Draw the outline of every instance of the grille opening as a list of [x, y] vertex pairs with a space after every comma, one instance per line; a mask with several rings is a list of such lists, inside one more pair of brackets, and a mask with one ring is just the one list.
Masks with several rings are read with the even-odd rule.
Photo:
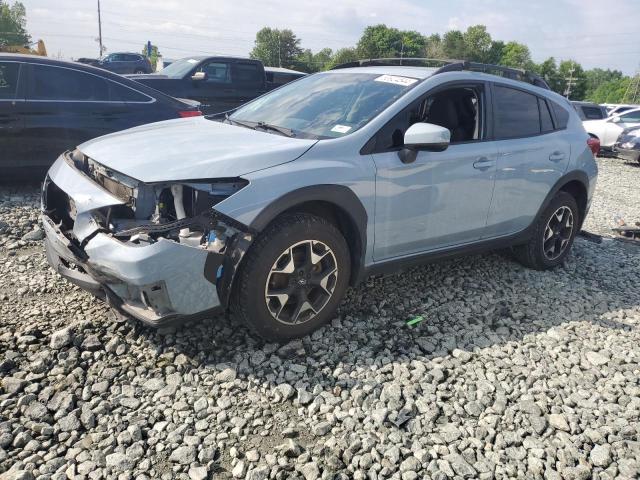
[[49, 182], [46, 189], [46, 212], [51, 219], [57, 224], [60, 225], [63, 231], [70, 230], [73, 228], [75, 215], [75, 204], [71, 198], [54, 183], [50, 181]]

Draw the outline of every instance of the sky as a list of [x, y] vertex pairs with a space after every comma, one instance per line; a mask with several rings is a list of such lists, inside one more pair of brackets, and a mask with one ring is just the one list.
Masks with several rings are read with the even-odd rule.
[[[621, 70], [626, 74], [634, 74], [640, 67], [640, 43], [637, 39], [640, 0], [393, 0], [341, 0], [337, 2], [313, 2], [297, 0], [100, 0], [102, 13], [102, 33], [107, 52], [126, 51], [141, 51], [148, 40], [157, 45], [165, 58], [175, 59], [198, 54], [223, 54], [247, 56], [252, 48], [256, 33], [261, 27], [290, 28], [301, 40], [301, 46], [316, 51], [325, 47], [336, 49], [348, 46], [354, 46], [366, 26], [381, 23], [401, 29], [415, 30], [427, 35], [479, 24], [485, 24], [493, 39], [507, 41], [513, 40], [529, 45], [534, 61], [541, 61], [550, 56], [560, 59], [574, 59], [586, 68], [601, 67]], [[97, 0], [21, 0], [27, 10], [27, 27], [34, 40], [42, 38], [46, 44], [49, 55], [69, 59], [98, 56], [98, 42]]]

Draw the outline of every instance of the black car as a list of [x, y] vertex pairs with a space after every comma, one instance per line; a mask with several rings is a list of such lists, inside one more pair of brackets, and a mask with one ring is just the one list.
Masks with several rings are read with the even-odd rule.
[[135, 53], [112, 53], [99, 60], [95, 63], [90, 63], [93, 65], [115, 73], [124, 74], [148, 74], [153, 72], [152, 66], [148, 58], [143, 55]]
[[233, 109], [262, 94], [267, 90], [265, 71], [262, 63], [258, 60], [230, 57], [212, 57], [199, 56], [184, 58], [176, 61], [156, 74], [127, 77], [178, 98], [188, 98], [201, 102], [203, 113], [217, 113]]
[[0, 54], [0, 151], [0, 180], [8, 180], [18, 177], [35, 179], [44, 174], [60, 153], [92, 138], [147, 123], [188, 116], [201, 115], [197, 105], [180, 101], [143, 85], [107, 71], [78, 63], [54, 60], [43, 57], [24, 55]]
[[618, 138], [614, 146], [614, 151], [617, 156], [625, 160], [640, 163], [640, 127], [633, 127], [624, 130]]

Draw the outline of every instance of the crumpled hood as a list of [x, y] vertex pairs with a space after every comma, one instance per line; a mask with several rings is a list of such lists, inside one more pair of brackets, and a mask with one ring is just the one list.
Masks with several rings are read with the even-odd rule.
[[165, 121], [141, 126], [107, 135], [84, 143], [78, 147], [84, 154], [101, 164], [123, 174], [144, 182], [153, 182], [237, 177], [255, 171], [289, 162], [299, 157], [315, 144], [318, 140], [293, 138], [209, 120], [203, 116]]

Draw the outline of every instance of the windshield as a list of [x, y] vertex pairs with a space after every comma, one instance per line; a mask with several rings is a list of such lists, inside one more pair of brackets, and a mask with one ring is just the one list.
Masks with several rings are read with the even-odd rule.
[[158, 74], [162, 74], [175, 79], [182, 78], [198, 64], [199, 60], [194, 59], [190, 58], [183, 58], [172, 63], [158, 72]]
[[327, 72], [309, 76], [288, 84], [245, 105], [229, 117], [231, 121], [241, 122], [260, 123], [290, 129], [298, 136], [320, 138], [334, 138], [347, 135], [357, 130], [365, 125], [397, 99], [418, 83], [418, 79], [398, 76], [363, 73]]

